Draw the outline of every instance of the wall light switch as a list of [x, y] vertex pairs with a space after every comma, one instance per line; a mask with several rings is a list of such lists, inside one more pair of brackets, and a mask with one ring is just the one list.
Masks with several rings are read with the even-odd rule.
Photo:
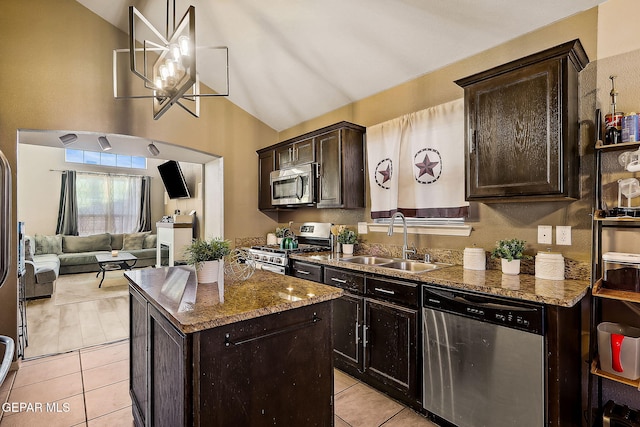
[[552, 244], [552, 226], [548, 225], [539, 225], [538, 228], [538, 238], [537, 242], [540, 244]]
[[571, 226], [557, 226], [556, 229], [556, 244], [559, 245], [571, 245]]

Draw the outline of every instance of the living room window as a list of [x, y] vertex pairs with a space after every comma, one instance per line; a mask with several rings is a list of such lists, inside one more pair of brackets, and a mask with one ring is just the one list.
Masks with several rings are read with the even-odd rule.
[[138, 176], [77, 172], [77, 179], [76, 188], [78, 211], [78, 235], [89, 235], [107, 232], [112, 233], [130, 233], [138, 230], [141, 212], [142, 186], [142, 177]]
[[66, 148], [65, 151], [65, 162], [96, 165], [138, 169], [147, 169], [147, 160], [145, 157], [125, 155], [116, 154], [101, 152], [97, 152]]

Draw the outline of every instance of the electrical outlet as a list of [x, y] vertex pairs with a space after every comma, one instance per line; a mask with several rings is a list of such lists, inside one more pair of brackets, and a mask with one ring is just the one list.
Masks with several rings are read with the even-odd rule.
[[556, 229], [556, 244], [559, 245], [571, 245], [571, 226], [557, 226]]
[[537, 242], [540, 244], [552, 244], [552, 226], [546, 225], [539, 225], [538, 228], [538, 237]]

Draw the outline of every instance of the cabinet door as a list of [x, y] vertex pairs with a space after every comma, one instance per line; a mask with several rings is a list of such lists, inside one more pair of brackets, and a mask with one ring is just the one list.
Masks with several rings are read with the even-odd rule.
[[320, 173], [318, 189], [318, 207], [342, 207], [342, 161], [341, 150], [340, 131], [335, 131], [318, 137], [318, 158]]
[[199, 425], [226, 427], [231, 426], [332, 426], [334, 419], [333, 396], [333, 370], [331, 354], [331, 313], [332, 302], [324, 302], [211, 329], [200, 333], [197, 365], [199, 370], [197, 392], [200, 396]]
[[130, 288], [129, 311], [130, 339], [129, 343], [130, 349], [130, 359], [129, 386], [132, 403], [132, 410], [136, 425], [143, 426], [147, 417], [147, 331], [147, 301], [134, 289]]
[[294, 162], [294, 158], [293, 143], [285, 146], [277, 148], [275, 152], [276, 169], [282, 169], [287, 168], [292, 166]]
[[561, 69], [557, 60], [550, 60], [482, 81], [469, 87], [465, 94], [469, 116], [468, 141], [467, 145], [468, 163], [467, 198], [471, 200], [482, 197], [559, 194], [563, 191], [562, 160], [562, 104], [559, 97]]
[[362, 361], [361, 332], [363, 316], [363, 298], [347, 293], [338, 299], [334, 300], [333, 327], [334, 355], [337, 367], [344, 369], [343, 363], [349, 365], [356, 369], [362, 369]]
[[303, 164], [310, 163], [315, 161], [315, 142], [314, 137], [306, 140], [301, 141], [294, 144], [294, 162], [297, 166], [297, 164]]
[[188, 378], [191, 378], [191, 370], [190, 363], [187, 363], [187, 354], [186, 337], [182, 334], [157, 310], [153, 306], [148, 306], [149, 350], [148, 360], [150, 376], [149, 381], [149, 396], [151, 404], [148, 416], [148, 424], [155, 427], [168, 426], [166, 427], [192, 425], [192, 418], [190, 408], [191, 395]]
[[274, 150], [270, 150], [265, 152], [259, 153], [259, 179], [258, 208], [261, 210], [272, 209], [273, 207], [271, 200], [271, 191], [270, 174], [274, 169]]
[[364, 367], [368, 375], [400, 391], [414, 401], [419, 398], [418, 389], [418, 360], [417, 356], [418, 338], [418, 311], [391, 304], [372, 300], [365, 297], [364, 307], [365, 321], [365, 329], [363, 333], [364, 345]]

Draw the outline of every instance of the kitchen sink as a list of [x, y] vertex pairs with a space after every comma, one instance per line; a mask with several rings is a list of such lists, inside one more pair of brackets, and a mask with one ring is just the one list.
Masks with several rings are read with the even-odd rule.
[[379, 265], [381, 267], [394, 269], [414, 273], [419, 273], [427, 271], [431, 271], [442, 267], [449, 266], [449, 264], [435, 263], [428, 263], [420, 261], [402, 260], [399, 260]]
[[392, 262], [394, 260], [392, 259], [373, 256], [354, 256], [356, 257], [345, 258], [341, 259], [341, 261], [359, 264], [374, 265], [378, 265]]
[[434, 270], [445, 267], [451, 266], [453, 264], [439, 263], [425, 262], [414, 260], [392, 259], [373, 256], [353, 256], [355, 257], [344, 258], [340, 261], [358, 264], [371, 265], [378, 267], [393, 269], [413, 273], [420, 273]]

